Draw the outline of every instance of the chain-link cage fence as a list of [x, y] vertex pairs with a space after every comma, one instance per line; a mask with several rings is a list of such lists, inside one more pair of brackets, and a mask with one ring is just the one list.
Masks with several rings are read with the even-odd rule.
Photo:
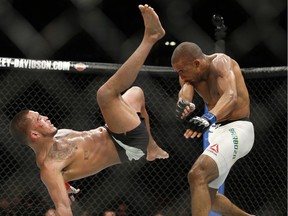
[[[143, 88], [146, 98], [147, 110], [150, 116], [151, 130], [158, 144], [170, 153], [170, 159], [147, 162], [144, 158], [137, 162], [117, 165], [110, 167], [91, 177], [71, 182], [71, 185], [81, 189], [80, 193], [76, 195], [76, 201], [71, 205], [75, 216], [88, 215], [98, 216], [106, 209], [116, 210], [126, 206], [127, 216], [153, 216], [157, 211], [161, 211], [165, 216], [190, 216], [190, 194], [187, 179], [187, 173], [203, 149], [202, 139], [194, 140], [186, 140], [183, 136], [184, 128], [175, 118], [175, 105], [180, 87], [178, 81], [177, 74], [167, 67], [156, 67], [144, 66], [134, 84]], [[0, 79], [1, 98], [0, 109], [1, 120], [0, 157], [0, 191], [1, 215], [44, 215], [49, 208], [54, 208], [45, 186], [41, 182], [33, 151], [27, 146], [16, 143], [9, 133], [9, 123], [14, 114], [25, 108], [36, 110], [40, 113], [48, 116], [53, 124], [59, 128], [70, 128], [76, 130], [86, 130], [94, 128], [104, 123], [96, 101], [96, 91], [115, 71], [118, 65], [107, 65], [101, 69], [89, 72], [76, 72], [18, 69], [1, 68]], [[225, 183], [225, 194], [236, 204], [247, 211], [260, 216], [283, 216], [287, 211], [287, 175], [287, 167], [286, 163], [287, 155], [287, 66], [274, 69], [269, 68], [243, 69], [251, 99], [251, 118], [254, 124], [256, 137], [253, 149], [245, 158], [239, 160], [234, 166]], [[196, 114], [201, 114], [205, 107], [197, 95], [195, 100], [196, 108]]]

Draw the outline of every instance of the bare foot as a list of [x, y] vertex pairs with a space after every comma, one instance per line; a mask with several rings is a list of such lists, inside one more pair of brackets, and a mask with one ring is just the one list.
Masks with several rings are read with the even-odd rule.
[[169, 158], [169, 154], [158, 146], [155, 142], [154, 139], [153, 141], [149, 143], [147, 150], [147, 155], [146, 159], [149, 161], [154, 161], [156, 159], [165, 159]]
[[144, 5], [140, 5], [138, 6], [141, 12], [144, 22], [145, 27], [145, 31], [144, 36], [149, 38], [150, 39], [154, 42], [158, 41], [159, 40], [165, 35], [165, 31], [161, 24], [161, 23], [157, 14], [152, 7], [151, 7], [146, 4]]

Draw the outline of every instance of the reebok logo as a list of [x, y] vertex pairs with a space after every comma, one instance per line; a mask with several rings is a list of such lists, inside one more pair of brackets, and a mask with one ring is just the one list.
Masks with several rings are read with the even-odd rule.
[[214, 144], [210, 146], [209, 149], [216, 153], [220, 152], [219, 151], [219, 147], [218, 144]]

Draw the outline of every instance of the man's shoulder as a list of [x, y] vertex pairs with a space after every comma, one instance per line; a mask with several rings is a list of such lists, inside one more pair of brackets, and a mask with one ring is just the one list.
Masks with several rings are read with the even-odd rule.
[[212, 59], [210, 65], [210, 71], [214, 73], [212, 74], [222, 74], [223, 76], [222, 72], [229, 71], [230, 71], [231, 67], [232, 69], [236, 61], [229, 56], [223, 53], [215, 53], [211, 59]]
[[212, 58], [212, 62], [211, 60], [212, 63], [216, 63], [216, 64], [220, 62], [221, 63], [229, 63], [227, 62], [232, 60], [232, 58], [231, 57], [224, 53], [215, 53], [209, 57]]

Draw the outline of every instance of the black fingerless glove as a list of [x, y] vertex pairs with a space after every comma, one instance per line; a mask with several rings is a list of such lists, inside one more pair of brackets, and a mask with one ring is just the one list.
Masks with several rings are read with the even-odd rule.
[[204, 133], [212, 124], [216, 122], [216, 116], [214, 114], [210, 113], [206, 113], [200, 117], [198, 116], [194, 117], [190, 119], [188, 124], [187, 125], [187, 129], [191, 129], [193, 131]]
[[178, 120], [182, 120], [181, 117], [183, 113], [186, 106], [190, 106], [191, 102], [181, 99], [180, 99], [177, 104], [176, 107], [176, 117]]

